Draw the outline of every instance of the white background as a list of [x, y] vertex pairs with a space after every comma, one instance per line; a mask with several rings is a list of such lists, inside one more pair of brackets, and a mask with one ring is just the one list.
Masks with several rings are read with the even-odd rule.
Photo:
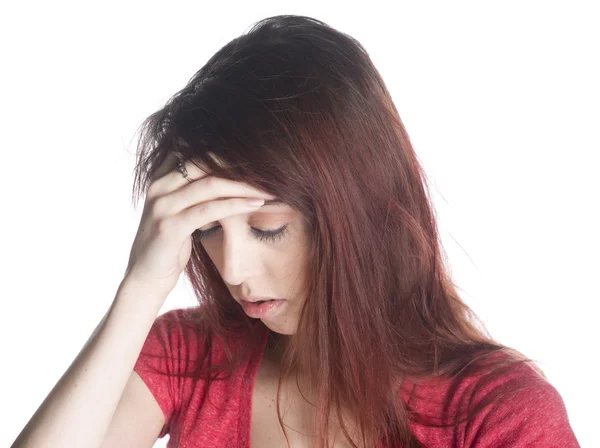
[[[217, 7], [204, 2], [38, 2], [4, 4], [0, 13], [1, 71], [1, 270], [0, 295], [4, 310], [0, 327], [2, 361], [0, 446], [9, 446], [80, 351], [112, 301], [123, 274], [142, 209], [131, 204], [136, 129], [145, 117], [164, 105], [217, 50], [261, 19], [282, 13], [313, 16], [358, 39], [365, 46], [385, 80], [434, 190], [443, 242], [464, 299], [484, 321], [493, 337], [535, 359], [564, 399], [574, 431], [583, 447], [600, 446], [597, 429], [599, 393], [598, 380], [599, 221], [600, 17], [595, 2], [562, 1], [446, 2], [332, 2], [239, 2], [219, 2]], [[183, 276], [160, 312], [196, 303]], [[166, 447], [167, 436], [155, 445]]]

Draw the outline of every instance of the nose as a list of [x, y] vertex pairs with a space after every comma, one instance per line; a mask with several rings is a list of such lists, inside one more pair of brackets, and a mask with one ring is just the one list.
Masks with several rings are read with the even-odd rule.
[[226, 283], [233, 285], [239, 285], [249, 278], [256, 274], [255, 270], [258, 268], [256, 259], [252, 255], [251, 244], [240, 235], [231, 235], [224, 234], [222, 249], [222, 257], [221, 276]]

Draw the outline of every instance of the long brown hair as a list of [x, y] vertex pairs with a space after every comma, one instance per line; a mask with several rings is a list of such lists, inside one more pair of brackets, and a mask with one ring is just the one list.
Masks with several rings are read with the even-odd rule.
[[[335, 411], [347, 438], [352, 439], [340, 414], [348, 412], [356, 423], [360, 440], [352, 440], [352, 445], [421, 447], [408, 423], [419, 418], [399, 396], [405, 377], [417, 383], [438, 378], [457, 380], [484, 370], [488, 373], [480, 388], [515, 364], [532, 360], [492, 339], [469, 307], [462, 301], [452, 281], [440, 241], [427, 179], [385, 84], [363, 46], [353, 38], [316, 19], [304, 16], [282, 15], [264, 19], [220, 49], [167, 104], [144, 121], [138, 147], [134, 189], [134, 202], [145, 191], [156, 168], [173, 150], [186, 159], [199, 162], [216, 176], [244, 183], [274, 194], [306, 216], [311, 244], [306, 272], [306, 289], [297, 332], [292, 335], [282, 362], [282, 378], [297, 365], [308, 371], [317, 389], [318, 447], [328, 447], [329, 418]], [[265, 324], [247, 317], [236, 303], [197, 237], [193, 237], [193, 254], [185, 270], [201, 305], [187, 314], [190, 324], [202, 335], [207, 355], [215, 337], [225, 341], [228, 363], [214, 366], [209, 356], [202, 358], [190, 375], [211, 381], [224, 379], [252, 354]], [[467, 420], [479, 409], [472, 409], [462, 420], [455, 415], [446, 427]], [[226, 162], [226, 166], [214, 162], [211, 154]], [[276, 412], [282, 424], [278, 399]], [[510, 356], [489, 356], [502, 352]]]

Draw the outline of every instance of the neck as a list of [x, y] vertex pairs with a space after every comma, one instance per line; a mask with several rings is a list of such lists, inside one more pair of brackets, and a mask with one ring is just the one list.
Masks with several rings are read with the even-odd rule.
[[265, 356], [271, 361], [276, 363], [280, 365], [282, 361], [283, 355], [289, 343], [290, 338], [288, 335], [284, 335], [271, 331], [268, 336], [267, 345], [265, 351]]

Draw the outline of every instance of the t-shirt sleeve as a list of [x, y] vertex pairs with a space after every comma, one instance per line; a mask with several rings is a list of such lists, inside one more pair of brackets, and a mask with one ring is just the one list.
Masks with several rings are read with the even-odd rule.
[[184, 309], [175, 309], [158, 316], [153, 324], [145, 341], [139, 356], [135, 364], [134, 369], [145, 383], [155, 398], [165, 417], [165, 423], [158, 437], [162, 438], [173, 430], [174, 420], [180, 407], [181, 398], [181, 380], [170, 376], [181, 372], [182, 359], [187, 352], [184, 338], [182, 338], [181, 328], [177, 325]]
[[[497, 392], [510, 388], [516, 385], [525, 385], [525, 388], [509, 399], [499, 401], [495, 404], [485, 408], [476, 418], [465, 434], [465, 447], [476, 448], [511, 448], [515, 447], [524, 448], [579, 448], [580, 446], [570, 424], [565, 404], [557, 389], [531, 367], [525, 364], [518, 367], [511, 378], [498, 381], [492, 388]], [[474, 403], [479, 398], [474, 397]]]

